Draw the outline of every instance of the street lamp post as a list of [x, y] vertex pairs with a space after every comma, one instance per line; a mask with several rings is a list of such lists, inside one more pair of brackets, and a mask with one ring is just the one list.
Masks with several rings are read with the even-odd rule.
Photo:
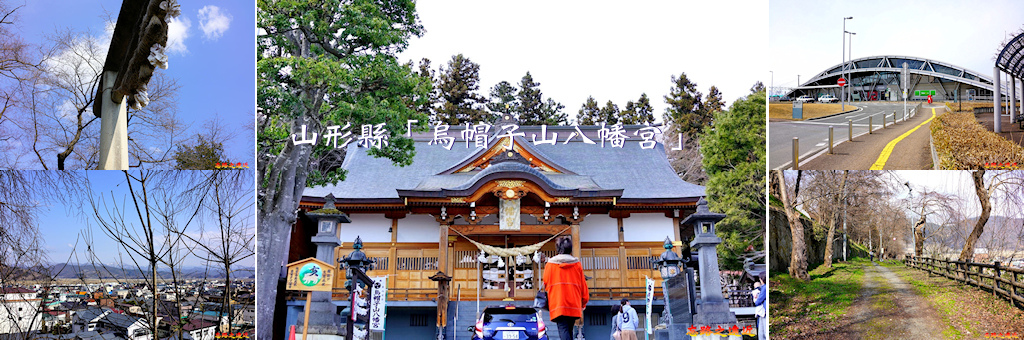
[[850, 70], [844, 71], [848, 74], [845, 76], [847, 85], [851, 88], [851, 91], [847, 91], [848, 98], [847, 99], [849, 102], [852, 98], [852, 69], [853, 65], [852, 60], [852, 38], [856, 33], [846, 31], [850, 35], [849, 42], [849, 58], [847, 59], [850, 63]]
[[[841, 78], [846, 66], [846, 50], [845, 52], [846, 42], [845, 40], [846, 36], [846, 31], [845, 26], [846, 20], [849, 20], [853, 18], [852, 16], [848, 17], [843, 17], [843, 38], [842, 49], [843, 47], [842, 59]], [[844, 100], [846, 91], [845, 90], [845, 86], [841, 86], [840, 91], [841, 89], [841, 110], [845, 112], [845, 102]]]
[[771, 101], [772, 92], [774, 88], [773, 81], [774, 75], [773, 71], [770, 71], [771, 75], [770, 87], [769, 88], [768, 93], [769, 97], [769, 101]]

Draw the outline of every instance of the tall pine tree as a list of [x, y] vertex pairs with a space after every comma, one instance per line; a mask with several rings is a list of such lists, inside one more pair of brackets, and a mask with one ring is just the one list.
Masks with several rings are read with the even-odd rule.
[[542, 116], [545, 120], [540, 124], [549, 125], [563, 125], [567, 123], [568, 118], [566, 113], [561, 111], [566, 107], [559, 102], [555, 102], [552, 98], [547, 98], [542, 107]]
[[431, 60], [427, 58], [422, 58], [419, 65], [419, 70], [418, 74], [423, 78], [428, 79], [431, 85], [431, 90], [425, 97], [426, 100], [422, 101], [422, 104], [417, 107], [417, 111], [428, 116], [433, 120], [435, 119], [435, 108], [439, 100], [439, 91], [437, 85], [437, 81], [435, 77], [434, 72], [431, 68]]
[[635, 103], [629, 100], [623, 110], [619, 114], [619, 122], [625, 125], [629, 125], [636, 124], [639, 120], [639, 116], [637, 115]]
[[677, 77], [672, 77], [673, 86], [670, 90], [669, 94], [664, 97], [668, 106], [663, 120], [667, 123], [679, 133], [692, 137], [699, 136], [704, 127], [711, 123], [711, 117], [703, 110], [702, 95], [697, 89], [697, 85], [689, 80], [684, 72]]
[[535, 82], [531, 74], [528, 71], [521, 80], [516, 97], [518, 104], [517, 110], [519, 123], [521, 125], [561, 125], [566, 123], [567, 115], [561, 112], [564, 106], [550, 99], [546, 101], [542, 99], [542, 93], [539, 87], [540, 83]]
[[650, 101], [645, 92], [641, 96], [637, 101], [635, 110], [639, 118], [637, 124], [641, 124], [654, 123], [654, 119], [653, 108], [650, 103]]
[[436, 121], [452, 125], [457, 125], [468, 122], [473, 123], [487, 120], [487, 112], [480, 107], [487, 101], [475, 92], [479, 90], [479, 65], [465, 58], [461, 53], [452, 57], [448, 64], [447, 68], [443, 68], [439, 80], [439, 85], [441, 104], [436, 110]]
[[[517, 90], [515, 86], [506, 81], [502, 81], [491, 88], [489, 101], [486, 105], [487, 108], [491, 113], [503, 115], [513, 115], [514, 118], [517, 114], [517, 110], [518, 104], [516, 98], [516, 92]], [[492, 118], [496, 118], [496, 115], [488, 115]]]
[[591, 96], [589, 96], [578, 112], [577, 119], [578, 125], [595, 125], [602, 121], [600, 117], [600, 109], [595, 99]]
[[620, 112], [619, 107], [610, 100], [600, 109], [599, 116], [601, 120], [595, 123], [605, 122], [608, 125], [613, 125], [619, 122], [619, 114]]
[[712, 116], [716, 112], [722, 111], [724, 108], [724, 102], [721, 93], [716, 86], [711, 86], [707, 95], [704, 101], [704, 110], [708, 116]]

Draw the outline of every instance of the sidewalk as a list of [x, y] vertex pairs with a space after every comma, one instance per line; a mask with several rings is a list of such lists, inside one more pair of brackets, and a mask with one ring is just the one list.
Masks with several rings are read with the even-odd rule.
[[886, 147], [893, 143], [889, 155], [884, 161], [883, 170], [919, 170], [932, 168], [932, 160], [930, 150], [930, 126], [933, 107], [936, 117], [946, 111], [943, 105], [924, 105], [917, 114], [905, 122], [901, 120], [894, 125], [890, 122], [887, 128], [882, 128], [880, 124], [875, 125], [873, 134], [865, 134], [854, 138], [854, 142], [846, 141], [834, 147], [834, 154], [820, 154], [801, 164], [800, 169], [829, 170], [869, 170], [879, 159]]

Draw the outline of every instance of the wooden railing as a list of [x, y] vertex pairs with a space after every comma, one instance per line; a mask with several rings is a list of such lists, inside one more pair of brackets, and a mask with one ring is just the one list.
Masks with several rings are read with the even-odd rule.
[[[609, 300], [625, 298], [632, 299], [646, 299], [646, 292], [645, 287], [589, 287], [590, 299], [593, 300]], [[664, 295], [660, 286], [656, 286], [654, 290], [654, 295], [656, 299], [660, 299]]]
[[924, 270], [931, 274], [939, 275], [963, 283], [981, 288], [990, 291], [995, 295], [1008, 300], [1020, 306], [1024, 306], [1024, 269], [1007, 267], [998, 262], [992, 264], [957, 261], [908, 256], [903, 262], [909, 267]]

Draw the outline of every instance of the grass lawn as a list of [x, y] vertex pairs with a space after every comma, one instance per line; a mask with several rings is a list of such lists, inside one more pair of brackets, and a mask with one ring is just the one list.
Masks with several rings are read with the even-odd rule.
[[783, 338], [832, 328], [840, 317], [846, 315], [847, 310], [858, 296], [864, 281], [863, 266], [868, 263], [867, 259], [857, 258], [848, 263], [833, 263], [832, 269], [821, 266], [809, 272], [812, 280], [805, 282], [799, 281], [786, 274], [772, 276], [769, 281], [770, 295], [770, 323], [771, 335]]
[[[842, 104], [808, 103], [803, 104], [803, 120], [831, 115], [842, 112]], [[792, 103], [771, 103], [769, 106], [769, 119], [779, 119], [792, 120]], [[858, 107], [847, 104], [846, 107], [847, 111], [858, 109]]]

